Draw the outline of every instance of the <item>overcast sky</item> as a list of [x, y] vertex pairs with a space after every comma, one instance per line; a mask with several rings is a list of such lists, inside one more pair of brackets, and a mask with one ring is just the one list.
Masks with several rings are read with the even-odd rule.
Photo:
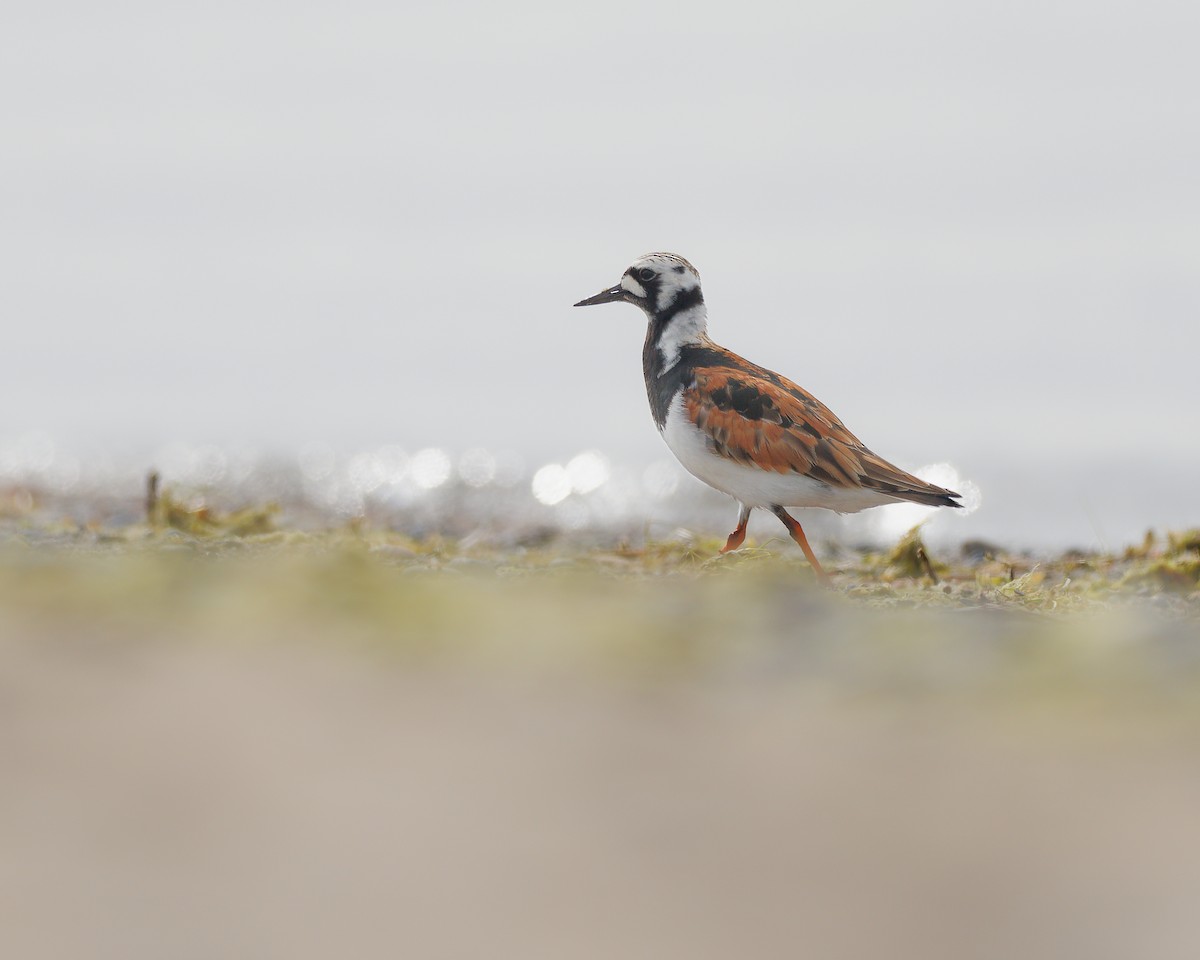
[[640, 382], [641, 314], [624, 304], [574, 311], [569, 304], [614, 282], [634, 256], [655, 248], [688, 256], [702, 272], [714, 338], [812, 389], [877, 451], [908, 466], [951, 459], [1002, 499], [1073, 470], [1130, 470], [1156, 499], [1155, 479], [1199, 467], [1197, 361], [1200, 351], [1200, 6], [1168, 2], [598, 4], [582, 9], [532, 2], [433, 5], [249, 3], [199, 5], [46, 3], [4, 14], [0, 38], [0, 306], [3, 328], [0, 436], [38, 429], [82, 452], [185, 440], [288, 450], [313, 439], [347, 450], [377, 444], [513, 447], [535, 461], [594, 447], [635, 464], [662, 456]]

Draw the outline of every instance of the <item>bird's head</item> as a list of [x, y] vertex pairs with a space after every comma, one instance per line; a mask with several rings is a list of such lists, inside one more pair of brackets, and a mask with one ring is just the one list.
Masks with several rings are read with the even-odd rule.
[[683, 311], [704, 304], [698, 271], [684, 258], [671, 253], [658, 252], [644, 255], [627, 268], [619, 283], [575, 304], [581, 306], [621, 301], [631, 303], [639, 307], [652, 319], [665, 320]]

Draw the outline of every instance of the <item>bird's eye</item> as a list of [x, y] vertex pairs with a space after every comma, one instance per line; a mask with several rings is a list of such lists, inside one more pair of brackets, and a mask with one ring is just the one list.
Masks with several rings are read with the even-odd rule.
[[638, 277], [643, 281], [649, 281], [654, 279], [657, 275], [654, 271], [648, 268], [641, 268], [638, 272]]

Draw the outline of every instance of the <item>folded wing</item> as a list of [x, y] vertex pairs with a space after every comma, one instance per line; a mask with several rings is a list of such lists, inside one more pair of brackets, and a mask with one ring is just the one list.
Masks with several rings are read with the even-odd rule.
[[884, 460], [865, 447], [826, 406], [797, 385], [770, 371], [718, 365], [697, 367], [683, 395], [687, 416], [707, 437], [713, 451], [729, 459], [776, 473], [798, 473], [836, 487], [873, 489], [897, 499], [933, 505], [962, 506], [953, 499], [961, 495], [923, 481]]

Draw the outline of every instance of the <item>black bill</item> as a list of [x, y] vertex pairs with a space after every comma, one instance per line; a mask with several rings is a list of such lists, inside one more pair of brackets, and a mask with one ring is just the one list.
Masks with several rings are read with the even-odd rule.
[[578, 302], [573, 306], [582, 306], [599, 304], [620, 301], [624, 299], [625, 295], [624, 289], [619, 284], [604, 290], [593, 296]]

